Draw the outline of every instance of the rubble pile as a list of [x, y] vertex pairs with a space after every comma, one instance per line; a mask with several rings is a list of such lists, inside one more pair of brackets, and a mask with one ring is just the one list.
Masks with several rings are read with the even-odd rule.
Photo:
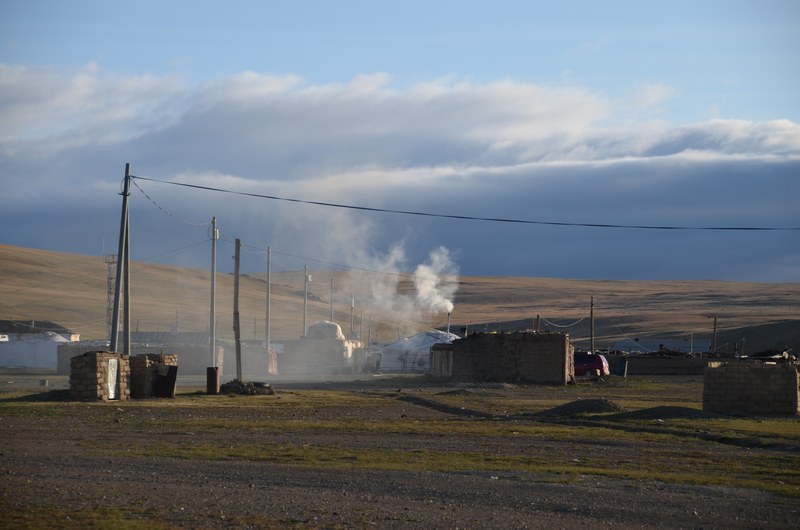
[[235, 379], [220, 386], [220, 393], [224, 394], [243, 395], [274, 395], [275, 393], [270, 384], [255, 382], [245, 382]]

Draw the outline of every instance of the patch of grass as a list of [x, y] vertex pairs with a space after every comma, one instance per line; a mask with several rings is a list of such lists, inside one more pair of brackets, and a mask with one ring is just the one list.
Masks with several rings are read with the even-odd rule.
[[305, 444], [301, 445], [253, 443], [232, 446], [202, 442], [178, 444], [155, 444], [148, 447], [132, 448], [127, 455], [137, 457], [215, 460], [260, 461], [283, 465], [346, 470], [360, 470], [454, 472], [530, 473], [574, 477], [597, 475], [641, 481], [657, 481], [679, 484], [724, 486], [762, 490], [800, 498], [800, 472], [796, 456], [777, 458], [769, 455], [753, 456], [739, 460], [709, 458], [707, 452], [689, 453], [679, 448], [670, 450], [662, 447], [641, 451], [627, 460], [609, 461], [602, 451], [581, 453], [581, 458], [575, 458], [573, 453], [544, 453], [535, 455], [470, 451], [458, 452], [415, 448], [407, 449], [377, 449]]
[[670, 433], [629, 432], [624, 430], [598, 426], [564, 425], [526, 421], [464, 420], [454, 419], [426, 420], [412, 420], [390, 419], [375, 421], [359, 419], [334, 419], [330, 420], [306, 419], [253, 419], [202, 418], [177, 420], [170, 424], [177, 431], [203, 432], [208, 431], [233, 431], [244, 432], [267, 431], [276, 433], [329, 432], [369, 433], [374, 432], [416, 435], [467, 436], [505, 437], [513, 436], [571, 441], [582, 439], [602, 440], [610, 443], [623, 441], [636, 442], [646, 441], [655, 442], [668, 442], [676, 436]]
[[728, 418], [707, 420], [702, 427], [710, 431], [723, 434], [728, 433], [741, 436], [752, 435], [782, 439], [800, 445], [800, 420], [794, 418], [762, 418], [758, 419], [748, 418]]

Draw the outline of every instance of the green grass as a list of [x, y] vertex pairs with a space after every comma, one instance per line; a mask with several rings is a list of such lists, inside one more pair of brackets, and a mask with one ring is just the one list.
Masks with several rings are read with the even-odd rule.
[[146, 447], [131, 448], [125, 455], [132, 457], [196, 459], [205, 460], [260, 461], [284, 465], [343, 470], [358, 470], [452, 472], [528, 473], [560, 477], [563, 481], [575, 480], [588, 474], [642, 481], [658, 481], [677, 484], [708, 485], [756, 489], [800, 498], [800, 473], [797, 456], [777, 458], [770, 455], [753, 455], [737, 460], [709, 458], [706, 452], [693, 454], [674, 449], [645, 450], [627, 460], [609, 462], [600, 451], [581, 454], [581, 458], [573, 458], [574, 453], [558, 455], [551, 453], [536, 455], [502, 453], [441, 451], [415, 448], [395, 449], [349, 448], [331, 445], [251, 443], [232, 446], [201, 442], [180, 443], [156, 443]]

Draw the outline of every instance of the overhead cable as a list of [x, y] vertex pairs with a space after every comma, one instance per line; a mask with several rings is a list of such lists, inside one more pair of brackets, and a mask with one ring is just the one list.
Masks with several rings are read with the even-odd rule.
[[362, 211], [462, 220], [503, 223], [557, 226], [623, 229], [662, 230], [729, 231], [800, 231], [800, 227], [762, 227], [740, 226], [736, 227], [714, 226], [702, 226], [698, 227], [662, 225], [634, 225], [599, 223], [564, 222], [503, 218], [484, 217], [381, 208], [315, 201], [238, 191], [186, 183], [170, 181], [138, 176], [131, 176], [131, 178], [196, 189], [272, 200]]

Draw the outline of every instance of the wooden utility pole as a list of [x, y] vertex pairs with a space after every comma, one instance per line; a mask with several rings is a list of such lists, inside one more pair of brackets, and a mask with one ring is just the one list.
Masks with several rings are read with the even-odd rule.
[[235, 241], [235, 268], [234, 283], [233, 318], [233, 326], [235, 338], [236, 360], [236, 376], [239, 381], [242, 381], [241, 350], [241, 337], [240, 326], [239, 303], [239, 289], [240, 267], [240, 257], [241, 241], [237, 238]]

